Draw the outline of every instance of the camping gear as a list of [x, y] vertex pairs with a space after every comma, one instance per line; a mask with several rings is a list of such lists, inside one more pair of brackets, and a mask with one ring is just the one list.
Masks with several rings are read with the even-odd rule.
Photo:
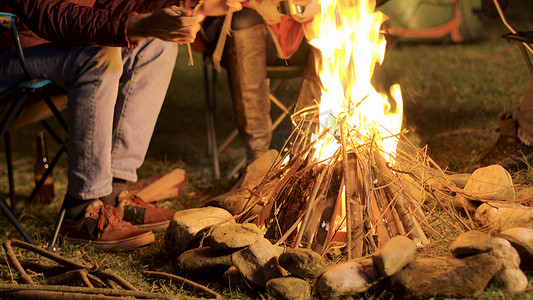
[[402, 42], [456, 42], [454, 43], [476, 41], [482, 39], [482, 25], [481, 0], [390, 0], [377, 9], [390, 18], [386, 22], [388, 34]]

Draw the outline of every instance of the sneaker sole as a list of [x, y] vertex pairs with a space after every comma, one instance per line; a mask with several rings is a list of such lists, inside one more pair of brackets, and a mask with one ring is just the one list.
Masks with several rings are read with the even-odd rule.
[[91, 244], [95, 248], [99, 250], [105, 251], [114, 250], [128, 250], [134, 248], [140, 247], [151, 243], [155, 241], [155, 235], [151, 232], [146, 232], [146, 233], [125, 239], [116, 241], [99, 241], [80, 239], [72, 238], [68, 238], [69, 242], [77, 244]]
[[163, 221], [155, 223], [143, 224], [138, 224], [140, 225], [132, 224], [135, 226], [142, 229], [149, 231], [163, 232], [167, 229], [170, 222], [168, 219], [167, 221]]

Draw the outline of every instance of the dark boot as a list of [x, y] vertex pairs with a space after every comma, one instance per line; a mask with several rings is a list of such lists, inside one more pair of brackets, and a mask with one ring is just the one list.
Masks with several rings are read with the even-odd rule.
[[251, 163], [262, 154], [269, 150], [272, 136], [272, 122], [270, 116], [269, 82], [266, 76], [266, 36], [267, 32], [264, 24], [259, 24], [248, 28], [239, 30], [233, 30], [227, 41], [224, 56], [225, 63], [228, 74], [229, 82], [234, 105], [236, 120], [240, 136], [247, 150], [247, 164]]
[[[522, 149], [518, 146], [521, 144], [517, 138], [517, 132], [515, 120], [510, 117], [512, 116], [501, 113], [499, 117], [499, 127], [500, 135], [495, 144], [485, 153], [481, 157], [477, 162], [463, 169], [463, 172], [467, 173], [471, 173], [477, 169], [483, 167], [498, 163], [501, 164], [500, 161], [505, 160], [509, 155], [513, 156], [512, 153], [516, 151], [519, 158], [523, 157], [520, 154]], [[501, 165], [508, 169], [513, 169], [510, 167], [516, 165], [511, 161], [507, 161]], [[517, 152], [517, 146], [519, 148]], [[527, 151], [531, 153], [531, 150]], [[506, 164], [510, 165], [506, 166]]]

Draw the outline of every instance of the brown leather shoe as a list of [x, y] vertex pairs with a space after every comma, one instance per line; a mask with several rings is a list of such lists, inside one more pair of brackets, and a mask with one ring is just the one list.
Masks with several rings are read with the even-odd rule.
[[78, 220], [65, 219], [61, 228], [62, 234], [66, 236], [70, 242], [84, 244], [90, 243], [94, 248], [105, 251], [114, 250], [125, 250], [146, 245], [154, 242], [155, 238], [153, 233], [134, 226], [130, 223], [124, 221], [118, 216], [116, 208], [106, 204], [99, 200], [95, 200], [86, 208], [86, 212], [84, 216]]
[[157, 204], [153, 205], [147, 203], [136, 195], [128, 195], [128, 197], [121, 198], [119, 197], [117, 209], [118, 209], [119, 215], [123, 220], [143, 229], [153, 231], [166, 231], [170, 221], [175, 214], [176, 210], [165, 209], [158, 206]]

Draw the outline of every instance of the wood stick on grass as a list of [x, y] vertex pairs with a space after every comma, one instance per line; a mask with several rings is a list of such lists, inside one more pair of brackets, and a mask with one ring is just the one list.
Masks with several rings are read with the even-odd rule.
[[[0, 294], [5, 296], [14, 295], [21, 292], [26, 292], [29, 294], [34, 295], [35, 298], [44, 292], [46, 292], [58, 295], [67, 293], [68, 297], [50, 298], [49, 299], [100, 299], [96, 296], [101, 295], [107, 296], [109, 298], [99, 298], [102, 299], [118, 299], [117, 297], [123, 297], [119, 299], [124, 299], [126, 297], [137, 299], [183, 299], [180, 297], [166, 294], [135, 291], [114, 289], [97, 288], [93, 288], [74, 286], [42, 285], [24, 284], [10, 284], [0, 283]], [[92, 297], [85, 297], [88, 295]], [[77, 295], [80, 298], [76, 298]]]
[[175, 283], [179, 283], [192, 288], [197, 292], [201, 292], [207, 295], [216, 299], [222, 299], [221, 295], [206, 287], [202, 285], [182, 277], [167, 273], [162, 272], [150, 271], [143, 271], [143, 275], [149, 278], [153, 278], [169, 280]]

